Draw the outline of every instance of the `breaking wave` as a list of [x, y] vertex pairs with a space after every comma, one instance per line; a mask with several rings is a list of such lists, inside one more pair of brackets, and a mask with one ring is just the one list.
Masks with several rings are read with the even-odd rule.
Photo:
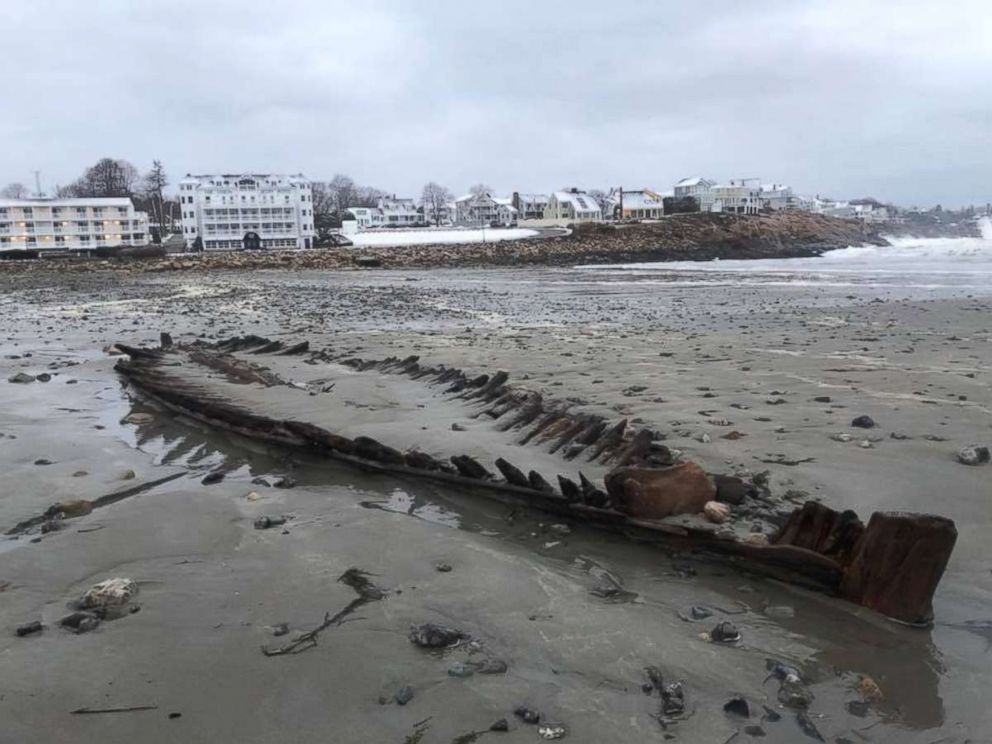
[[743, 260], [683, 261], [578, 267], [584, 272], [611, 276], [614, 280], [626, 277], [643, 279], [650, 275], [680, 273], [739, 275], [745, 274], [753, 281], [773, 283], [815, 284], [848, 280], [896, 282], [900, 276], [916, 284], [923, 277], [928, 277], [928, 283], [946, 286], [960, 285], [992, 287], [992, 221], [985, 217], [980, 223], [982, 238], [889, 238], [890, 246], [854, 246], [829, 252], [819, 257], [779, 259]]

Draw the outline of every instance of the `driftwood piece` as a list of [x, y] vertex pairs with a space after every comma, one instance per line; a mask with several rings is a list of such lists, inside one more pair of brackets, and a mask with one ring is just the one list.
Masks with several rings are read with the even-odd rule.
[[325, 613], [324, 620], [317, 626], [285, 645], [277, 648], [261, 647], [262, 653], [266, 656], [274, 656], [298, 654], [316, 646], [319, 634], [331, 627], [342, 624], [347, 617], [362, 605], [385, 598], [386, 593], [380, 589], [367, 577], [371, 575], [357, 568], [350, 568], [339, 577], [338, 581], [347, 585], [356, 591], [358, 596], [336, 614]]
[[158, 710], [158, 705], [136, 705], [134, 706], [127, 706], [100, 708], [90, 708], [86, 707], [73, 710], [69, 714], [76, 715], [110, 714], [115, 713], [136, 712]]

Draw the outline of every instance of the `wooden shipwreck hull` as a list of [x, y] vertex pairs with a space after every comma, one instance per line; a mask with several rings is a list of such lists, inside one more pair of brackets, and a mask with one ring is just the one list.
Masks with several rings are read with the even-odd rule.
[[[540, 393], [508, 384], [508, 373], [470, 376], [455, 368], [424, 366], [416, 356], [366, 361], [311, 349], [307, 342], [289, 344], [256, 336], [235, 337], [218, 343], [175, 346], [165, 333], [160, 349], [116, 345], [126, 356], [115, 367], [139, 392], [173, 411], [215, 427], [353, 465], [361, 469], [447, 483], [508, 504], [526, 506], [647, 541], [706, 552], [791, 582], [825, 591], [912, 625], [928, 625], [932, 619], [931, 601], [954, 545], [957, 533], [951, 520], [929, 515], [876, 512], [865, 526], [853, 512], [838, 512], [812, 501], [799, 508], [775, 498], [765, 487], [718, 475], [715, 483], [736, 482], [748, 495], [725, 500], [718, 486], [715, 497], [735, 504], [730, 511], [740, 517], [718, 527], [699, 514], [678, 514], [661, 518], [634, 517], [617, 479], [636, 489], [638, 478], [671, 472], [676, 464], [660, 433], [573, 410], [569, 404], [544, 398]], [[767, 525], [766, 536], [757, 540], [749, 528], [756, 522]]]

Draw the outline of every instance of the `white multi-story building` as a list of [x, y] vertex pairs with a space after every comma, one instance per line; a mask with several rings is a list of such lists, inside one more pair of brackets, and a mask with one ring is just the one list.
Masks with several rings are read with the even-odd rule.
[[178, 183], [183, 236], [187, 247], [200, 247], [204, 250], [228, 250], [255, 246], [266, 249], [312, 247], [315, 235], [311, 183], [302, 175], [248, 174], [188, 175]]
[[129, 198], [68, 198], [64, 199], [39, 197], [28, 199], [0, 199], [0, 251], [15, 250], [37, 251], [52, 250], [87, 251], [102, 247], [129, 246], [142, 246], [148, 243], [147, 215], [136, 211]]

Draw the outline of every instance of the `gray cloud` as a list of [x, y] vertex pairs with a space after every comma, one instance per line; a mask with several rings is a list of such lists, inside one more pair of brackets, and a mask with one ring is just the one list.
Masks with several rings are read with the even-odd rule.
[[672, 3], [532, 2], [508, 0], [488, 6], [448, 1], [342, 3], [325, 0], [288, 0], [259, 7], [241, 2], [36, 0], [7, 7], [0, 131], [7, 146], [0, 156], [0, 181], [27, 180], [39, 168], [46, 184], [67, 183], [101, 155], [127, 158], [145, 169], [153, 158], [163, 159], [173, 179], [189, 171], [246, 170], [302, 171], [317, 179], [344, 171], [361, 182], [416, 196], [425, 180], [438, 180], [458, 192], [481, 180], [503, 190], [547, 190], [567, 184], [667, 188], [682, 175], [751, 176], [792, 184], [803, 191], [838, 196], [873, 195], [907, 204], [984, 202], [992, 197], [987, 175], [992, 169], [992, 20], [985, 2], [867, 2], [863, 0]]

